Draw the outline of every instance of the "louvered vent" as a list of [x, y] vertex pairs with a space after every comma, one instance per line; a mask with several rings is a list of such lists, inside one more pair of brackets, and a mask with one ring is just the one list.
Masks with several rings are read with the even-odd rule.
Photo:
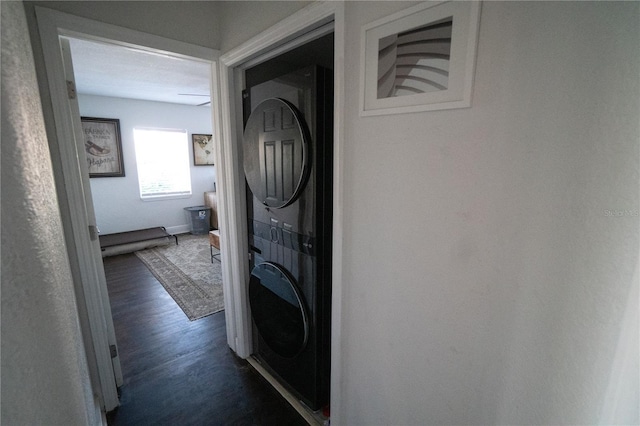
[[447, 90], [449, 81], [449, 72], [453, 18], [449, 17], [441, 21], [383, 38], [379, 40], [378, 57], [378, 99]]

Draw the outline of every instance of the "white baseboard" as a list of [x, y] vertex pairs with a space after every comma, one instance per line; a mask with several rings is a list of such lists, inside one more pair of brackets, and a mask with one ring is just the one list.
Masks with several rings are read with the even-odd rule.
[[181, 225], [169, 227], [165, 228], [167, 232], [173, 235], [179, 234], [188, 233], [190, 232], [190, 228], [188, 224], [184, 224], [186, 225]]

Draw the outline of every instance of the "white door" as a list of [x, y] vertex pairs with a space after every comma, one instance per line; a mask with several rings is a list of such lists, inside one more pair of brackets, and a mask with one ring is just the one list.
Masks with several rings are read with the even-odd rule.
[[93, 386], [98, 387], [104, 409], [108, 412], [119, 405], [117, 387], [123, 384], [123, 379], [117, 349], [116, 339], [104, 272], [93, 203], [91, 195], [90, 184], [78, 103], [75, 91], [75, 78], [73, 72], [73, 66], [68, 38], [58, 37], [64, 70], [64, 83], [68, 89], [66, 119], [70, 126], [75, 139], [73, 144], [67, 144], [67, 149], [74, 152], [67, 153], [67, 167], [75, 168], [74, 178], [81, 187], [74, 198], [69, 200], [72, 218], [71, 225], [82, 276], [81, 288], [76, 289], [79, 309], [86, 309], [89, 329], [83, 332], [90, 335], [91, 343], [88, 352], [92, 350], [94, 354], [88, 354], [89, 364], [93, 378], [100, 383]]

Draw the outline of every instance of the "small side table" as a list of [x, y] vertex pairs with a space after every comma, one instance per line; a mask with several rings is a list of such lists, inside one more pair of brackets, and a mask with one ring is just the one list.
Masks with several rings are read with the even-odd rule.
[[215, 254], [214, 253], [213, 249], [214, 247], [219, 250], [220, 250], [220, 235], [219, 230], [211, 230], [213, 231], [209, 231], [209, 237], [211, 257], [211, 262], [213, 263], [214, 258], [219, 261], [221, 261], [220, 258], [220, 254], [219, 252]]

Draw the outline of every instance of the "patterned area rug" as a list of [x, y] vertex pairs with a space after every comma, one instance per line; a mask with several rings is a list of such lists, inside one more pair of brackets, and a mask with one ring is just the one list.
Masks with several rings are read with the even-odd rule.
[[[135, 252], [136, 256], [145, 264], [181, 308], [191, 321], [202, 318], [224, 309], [223, 293], [220, 261], [215, 260], [211, 263], [210, 248], [208, 236], [184, 234], [178, 236], [179, 245], [170, 245], [157, 247]], [[214, 253], [218, 252], [214, 247]]]

